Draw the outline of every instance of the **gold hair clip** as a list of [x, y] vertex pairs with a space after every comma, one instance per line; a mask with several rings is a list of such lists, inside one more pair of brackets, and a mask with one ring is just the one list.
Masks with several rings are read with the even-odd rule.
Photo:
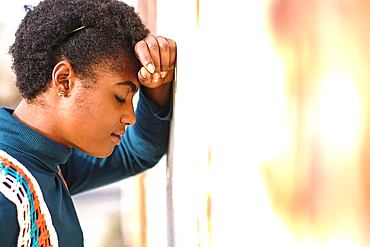
[[71, 34], [80, 30], [86, 27], [84, 26], [82, 26], [78, 28], [69, 33], [70, 34]]

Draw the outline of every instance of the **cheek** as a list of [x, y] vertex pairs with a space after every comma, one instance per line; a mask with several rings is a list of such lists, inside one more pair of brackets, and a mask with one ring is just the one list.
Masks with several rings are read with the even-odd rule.
[[104, 132], [109, 131], [110, 125], [112, 125], [111, 121], [109, 120], [113, 117], [111, 116], [110, 116], [103, 110], [98, 106], [90, 106], [85, 108], [77, 122], [80, 124], [80, 128], [83, 128], [83, 131], [97, 135], [102, 134], [99, 132]]
[[79, 116], [77, 122], [85, 121], [90, 124], [96, 121], [100, 118], [104, 117], [104, 113], [105, 101], [103, 95], [101, 95], [100, 90], [94, 89], [83, 89], [78, 92], [74, 100], [74, 108], [76, 112]]
[[81, 102], [75, 103], [73, 107], [73, 116], [72, 121], [73, 128], [77, 135], [85, 135], [85, 138], [90, 138], [98, 135], [105, 130], [108, 126], [107, 120], [109, 120], [109, 117], [104, 110], [104, 108], [99, 102], [88, 100]]

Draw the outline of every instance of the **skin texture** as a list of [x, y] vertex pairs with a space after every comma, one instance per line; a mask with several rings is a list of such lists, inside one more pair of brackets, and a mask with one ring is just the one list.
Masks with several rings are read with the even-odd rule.
[[[148, 35], [144, 40], [138, 42], [135, 48], [136, 57], [128, 57], [121, 73], [117, 73], [105, 68], [95, 70], [95, 82], [86, 87], [86, 81], [81, 81], [76, 75], [69, 61], [62, 61], [55, 65], [52, 75], [52, 81], [50, 87], [35, 100], [29, 101], [23, 100], [12, 115], [25, 124], [51, 139], [68, 147], [78, 149], [88, 154], [99, 157], [107, 157], [112, 153], [115, 146], [119, 144], [119, 136], [124, 135], [126, 126], [135, 124], [136, 120], [132, 100], [140, 85], [143, 87], [143, 93], [149, 98], [164, 108], [169, 110], [170, 98], [170, 83], [173, 79], [176, 56], [176, 45], [174, 41], [152, 35]], [[59, 96], [59, 92], [64, 92], [63, 97]], [[167, 43], [167, 45], [160, 44]]]

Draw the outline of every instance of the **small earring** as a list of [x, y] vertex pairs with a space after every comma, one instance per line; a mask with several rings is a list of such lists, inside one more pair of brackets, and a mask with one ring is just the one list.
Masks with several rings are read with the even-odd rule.
[[59, 98], [60, 97], [64, 97], [65, 96], [65, 92], [62, 91], [58, 93]]

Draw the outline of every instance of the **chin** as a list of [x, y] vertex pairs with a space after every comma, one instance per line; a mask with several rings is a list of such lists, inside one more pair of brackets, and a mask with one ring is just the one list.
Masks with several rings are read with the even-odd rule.
[[104, 148], [92, 150], [88, 150], [78, 149], [81, 151], [91, 156], [93, 156], [99, 158], [105, 158], [109, 156], [113, 153], [114, 149], [114, 147], [110, 148], [112, 149]]
[[95, 154], [89, 154], [98, 158], [104, 158], [108, 157], [113, 153], [113, 149], [111, 150], [104, 153], [103, 154], [102, 150], [99, 150], [99, 152]]

